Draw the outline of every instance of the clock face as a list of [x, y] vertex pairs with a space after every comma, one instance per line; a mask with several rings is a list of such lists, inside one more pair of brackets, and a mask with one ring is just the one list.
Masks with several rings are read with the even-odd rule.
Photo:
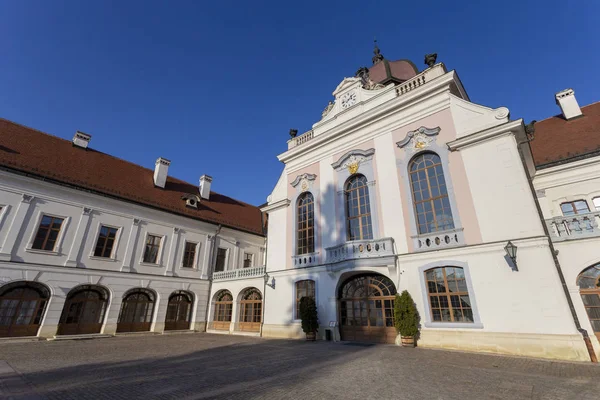
[[341, 97], [341, 105], [344, 109], [348, 108], [352, 106], [356, 103], [356, 93], [353, 91], [347, 93]]

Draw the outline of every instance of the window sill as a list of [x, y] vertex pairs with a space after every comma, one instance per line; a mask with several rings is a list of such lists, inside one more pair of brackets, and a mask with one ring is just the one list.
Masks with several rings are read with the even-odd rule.
[[143, 262], [141, 261], [138, 263], [142, 266], [155, 267], [162, 267], [162, 265], [154, 263]]
[[56, 251], [52, 251], [37, 249], [29, 248], [25, 248], [26, 252], [28, 252], [38, 254], [48, 255], [57, 256], [61, 256], [62, 254]]
[[94, 260], [103, 261], [112, 262], [116, 262], [117, 260], [116, 258], [106, 257], [93, 256], [89, 256], [89, 259]]
[[479, 322], [480, 323], [466, 323], [446, 322], [425, 322], [424, 325], [427, 328], [447, 328], [470, 329], [483, 329], [483, 324]]

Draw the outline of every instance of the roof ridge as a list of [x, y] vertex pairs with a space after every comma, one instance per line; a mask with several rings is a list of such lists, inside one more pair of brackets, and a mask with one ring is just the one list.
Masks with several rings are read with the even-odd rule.
[[[71, 140], [65, 139], [59, 136], [49, 133], [40, 130], [2, 117], [0, 117], [0, 121], [3, 121], [26, 129], [46, 135], [64, 142], [71, 143]], [[129, 164], [136, 167], [147, 171], [153, 173], [154, 170], [128, 160], [105, 152], [89, 147], [88, 146], [88, 150], [93, 151]], [[229, 196], [211, 190], [210, 192], [236, 201], [252, 207], [258, 208], [257, 206]], [[167, 178], [178, 183], [184, 183], [193, 186], [197, 187], [196, 185], [185, 180], [176, 177], [170, 174]]]
[[[536, 124], [538, 124], [545, 121], [553, 118], [560, 117], [562, 114], [559, 113], [548, 117], [544, 119], [537, 121]], [[580, 106], [581, 109], [595, 105], [600, 103], [600, 100], [586, 105], [584, 106]]]

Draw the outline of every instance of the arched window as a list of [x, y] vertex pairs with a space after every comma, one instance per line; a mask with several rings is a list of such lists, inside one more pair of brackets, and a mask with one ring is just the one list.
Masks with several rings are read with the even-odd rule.
[[353, 175], [347, 181], [345, 187], [346, 212], [347, 228], [347, 236], [348, 240], [364, 240], [373, 238], [373, 231], [371, 221], [371, 215], [368, 184], [366, 176], [361, 175]]
[[427, 284], [432, 322], [463, 322], [470, 323], [474, 322], [472, 308], [463, 268], [457, 267], [439, 267], [425, 271], [425, 277]]
[[233, 297], [231, 293], [227, 290], [221, 290], [215, 296], [213, 324], [214, 329], [225, 330], [229, 330], [230, 325], [232, 317]]
[[260, 331], [260, 326], [262, 318], [262, 296], [259, 290], [255, 288], [248, 288], [242, 293], [240, 302], [239, 323], [239, 327], [241, 331], [251, 331], [256, 332]]
[[91, 285], [81, 285], [71, 290], [67, 297], [60, 320], [58, 330], [58, 335], [89, 334], [100, 333], [108, 302], [109, 294], [107, 290], [101, 286]]
[[299, 197], [297, 204], [297, 255], [305, 254], [314, 252], [314, 200], [313, 196], [310, 192], [306, 192]]
[[0, 288], [0, 337], [36, 336], [47, 304], [50, 297], [50, 292], [47, 287], [35, 282], [21, 282], [8, 283]]
[[190, 329], [193, 299], [192, 294], [186, 291], [180, 290], [172, 293], [169, 297], [165, 322], [165, 330], [185, 330]]
[[597, 264], [586, 269], [578, 276], [577, 283], [580, 289], [580, 294], [592, 328], [599, 340], [600, 340], [600, 264]]
[[454, 222], [453, 218], [441, 161], [439, 156], [434, 153], [424, 153], [417, 156], [410, 162], [409, 167], [412, 194], [418, 230], [420, 234], [425, 234], [440, 231], [454, 229]]
[[300, 313], [299, 311], [300, 301], [302, 297], [310, 297], [315, 299], [315, 281], [311, 280], [302, 280], [296, 282], [295, 286], [296, 296], [295, 318], [300, 320]]
[[132, 332], [149, 331], [151, 326], [152, 318], [155, 302], [155, 296], [153, 292], [147, 289], [140, 288], [131, 290], [124, 295], [118, 322], [117, 325], [117, 332]]

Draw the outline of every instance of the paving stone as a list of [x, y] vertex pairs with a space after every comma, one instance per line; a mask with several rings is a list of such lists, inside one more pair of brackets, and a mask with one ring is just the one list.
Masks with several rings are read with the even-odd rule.
[[[0, 343], [0, 360], [6, 361], [4, 371], [11, 376], [13, 388], [0, 382], [0, 397], [12, 395], [51, 399], [211, 399], [216, 398], [239, 399], [429, 399], [598, 399], [600, 391], [600, 367], [596, 365], [436, 350], [400, 348], [392, 345], [350, 346], [339, 343], [272, 340], [258, 338], [207, 334], [121, 337], [98, 340], [50, 342]], [[17, 375], [10, 375], [9, 367]]]

